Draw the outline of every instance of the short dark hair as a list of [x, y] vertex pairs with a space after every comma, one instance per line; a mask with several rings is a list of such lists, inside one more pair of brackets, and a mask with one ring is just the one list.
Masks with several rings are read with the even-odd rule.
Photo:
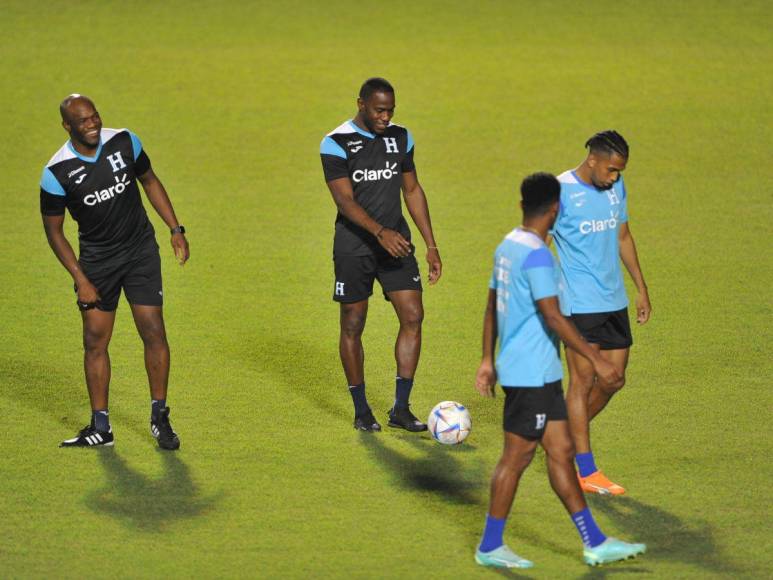
[[620, 134], [613, 130], [605, 130], [594, 135], [585, 143], [585, 147], [589, 149], [591, 153], [603, 153], [611, 156], [614, 152], [627, 160], [629, 156], [629, 147], [627, 142]]
[[524, 217], [536, 217], [544, 214], [559, 200], [560, 194], [560, 183], [554, 175], [544, 172], [539, 172], [527, 176], [522, 182], [520, 187], [522, 202], [522, 206]]
[[377, 92], [390, 93], [394, 94], [394, 88], [386, 79], [379, 77], [373, 77], [366, 80], [361, 87], [359, 93], [359, 97], [363, 100], [367, 100], [373, 93]]

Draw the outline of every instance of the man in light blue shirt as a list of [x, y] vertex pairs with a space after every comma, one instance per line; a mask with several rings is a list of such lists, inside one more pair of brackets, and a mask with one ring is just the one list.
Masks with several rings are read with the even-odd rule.
[[[523, 225], [507, 235], [496, 251], [484, 322], [483, 356], [476, 378], [476, 389], [484, 396], [493, 397], [497, 375], [505, 393], [503, 424], [506, 445], [492, 478], [490, 503], [483, 535], [474, 558], [479, 565], [506, 568], [529, 568], [534, 564], [512, 552], [503, 539], [504, 527], [521, 476], [533, 458], [537, 445], [541, 444], [546, 454], [550, 483], [571, 516], [583, 541], [585, 562], [592, 565], [624, 559], [645, 552], [645, 544], [630, 544], [604, 535], [596, 524], [583, 496], [573, 466], [574, 451], [567, 423], [567, 411], [561, 386], [562, 371], [558, 342], [559, 337], [588, 361], [601, 381], [615, 383], [621, 379], [620, 373], [583, 339], [569, 320], [560, 313], [558, 305], [558, 272], [545, 240], [558, 212], [560, 184], [551, 174], [537, 173], [526, 178], [521, 185]], [[501, 344], [494, 364], [494, 355], [497, 337]]]
[[[647, 288], [639, 265], [634, 240], [628, 226], [627, 191], [621, 174], [627, 164], [629, 149], [625, 139], [615, 131], [603, 131], [587, 140], [588, 156], [580, 166], [558, 176], [561, 183], [560, 210], [552, 233], [560, 261], [562, 284], [561, 307], [564, 314], [570, 317], [584, 338], [624, 376], [632, 340], [627, 308], [628, 302], [620, 264], [621, 259], [637, 288], [636, 309], [637, 322], [644, 325], [652, 313]], [[596, 374], [591, 364], [568, 344], [566, 354], [570, 377], [567, 399], [571, 432], [577, 452], [576, 458], [581, 486], [585, 492], [618, 495], [626, 493], [623, 487], [610, 481], [596, 466], [590, 445], [589, 422], [604, 409], [611, 398], [624, 384], [624, 380], [617, 385], [604, 385], [596, 380]]]

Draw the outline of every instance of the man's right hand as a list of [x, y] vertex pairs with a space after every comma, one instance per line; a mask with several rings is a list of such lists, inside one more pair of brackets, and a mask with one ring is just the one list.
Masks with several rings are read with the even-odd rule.
[[611, 386], [617, 386], [622, 380], [622, 376], [616, 367], [611, 363], [599, 355], [593, 363], [594, 371], [600, 381], [605, 384]]
[[476, 374], [475, 388], [479, 393], [485, 397], [495, 397], [495, 386], [497, 378], [495, 367], [491, 361], [482, 361]]
[[381, 246], [393, 257], [404, 257], [410, 255], [411, 251], [411, 244], [397, 231], [387, 228], [383, 228], [376, 236]]
[[77, 299], [79, 303], [85, 306], [90, 306], [99, 302], [100, 298], [97, 288], [87, 279], [83, 279], [76, 283], [77, 289]]

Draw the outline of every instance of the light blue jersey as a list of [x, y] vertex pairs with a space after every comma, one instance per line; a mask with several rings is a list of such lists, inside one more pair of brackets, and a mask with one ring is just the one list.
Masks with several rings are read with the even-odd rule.
[[560, 362], [557, 338], [547, 326], [537, 308], [536, 300], [558, 295], [558, 271], [554, 264], [554, 258], [542, 240], [534, 234], [520, 229], [516, 229], [507, 235], [496, 251], [490, 288], [496, 291], [496, 303], [499, 350], [496, 360], [496, 366], [500, 384], [507, 387], [541, 387], [562, 378], [562, 367]]
[[619, 250], [619, 227], [628, 220], [626, 190], [622, 176], [610, 189], [601, 191], [581, 181], [572, 170], [558, 176], [561, 186], [559, 215], [552, 231], [560, 261], [562, 282], [561, 306], [563, 314], [610, 312], [624, 309], [628, 304], [620, 263]]

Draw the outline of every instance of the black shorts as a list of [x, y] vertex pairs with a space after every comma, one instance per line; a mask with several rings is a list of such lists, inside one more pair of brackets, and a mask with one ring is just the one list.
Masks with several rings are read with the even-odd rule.
[[363, 256], [340, 255], [334, 256], [335, 278], [333, 300], [343, 303], [350, 303], [364, 300], [372, 296], [374, 279], [378, 279], [386, 299], [388, 300], [387, 293], [400, 290], [415, 290], [422, 291], [421, 278], [417, 262], [414, 255], [412, 246], [410, 255], [400, 258], [394, 258], [385, 253], [377, 255]]
[[543, 387], [503, 387], [505, 398], [503, 417], [503, 429], [508, 432], [516, 434], [531, 439], [541, 439], [548, 421], [567, 420], [568, 416], [562, 388], [561, 380], [545, 384]]
[[[89, 280], [98, 290], [100, 299], [95, 308], [104, 311], [116, 311], [122, 288], [129, 303], [137, 305], [162, 306], [163, 302], [161, 267], [159, 250], [155, 240], [144, 243], [134, 252], [129, 259], [119, 263], [81, 264], [84, 272]], [[76, 301], [80, 310], [86, 310], [92, 307], [84, 307], [81, 303]], [[77, 285], [75, 289], [77, 294]]]
[[589, 343], [598, 344], [602, 350], [626, 349], [632, 346], [633, 342], [627, 308], [612, 312], [571, 314], [570, 318], [580, 333]]

